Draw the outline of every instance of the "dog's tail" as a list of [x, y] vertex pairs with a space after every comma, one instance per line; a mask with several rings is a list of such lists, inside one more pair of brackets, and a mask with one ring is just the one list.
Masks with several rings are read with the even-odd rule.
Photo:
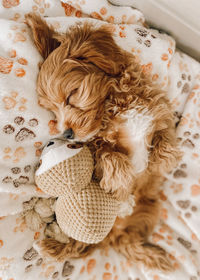
[[[145, 243], [143, 244], [134, 242], [133, 244], [129, 243], [120, 244], [120, 246], [116, 249], [125, 256], [129, 260], [138, 263], [142, 264], [151, 269], [158, 269], [167, 272], [175, 270], [168, 254], [164, 249], [159, 246], [149, 243]], [[71, 239], [69, 243], [63, 243], [58, 241], [53, 238], [48, 238], [40, 241], [39, 247], [42, 254], [50, 256], [54, 258], [58, 261], [62, 261], [68, 258], [79, 258], [84, 257], [92, 253], [95, 248], [95, 245], [88, 244]]]
[[170, 256], [164, 249], [157, 245], [150, 243], [146, 242], [148, 243], [143, 243], [125, 244], [120, 246], [120, 250], [126, 258], [132, 261], [137, 263], [142, 264], [151, 269], [156, 269], [161, 270], [167, 272], [173, 271], [174, 267], [170, 258]]
[[93, 245], [74, 240], [75, 239], [70, 238], [68, 243], [63, 243], [54, 239], [55, 238], [47, 238], [39, 242], [38, 247], [39, 247], [39, 251], [44, 255], [46, 255], [56, 259], [58, 261], [62, 261], [68, 258], [79, 258], [84, 257], [91, 253], [94, 249], [96, 245]]

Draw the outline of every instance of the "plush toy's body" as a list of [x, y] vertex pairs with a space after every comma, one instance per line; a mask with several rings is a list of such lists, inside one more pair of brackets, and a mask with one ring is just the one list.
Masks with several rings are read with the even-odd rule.
[[92, 180], [92, 175], [94, 167], [93, 160], [91, 153], [87, 146], [82, 146], [66, 142], [56, 139], [49, 142], [43, 151], [40, 161], [40, 166], [36, 172], [35, 180], [38, 187], [46, 193], [52, 196], [58, 197], [55, 208], [56, 218], [59, 225], [65, 234], [77, 240], [87, 243], [97, 243], [103, 240], [110, 231], [119, 212], [119, 202], [109, 194], [105, 193], [96, 182]]

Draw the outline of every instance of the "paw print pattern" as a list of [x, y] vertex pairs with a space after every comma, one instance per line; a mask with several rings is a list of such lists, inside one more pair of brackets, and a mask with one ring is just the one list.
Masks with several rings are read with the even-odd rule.
[[138, 27], [140, 28], [135, 28], [135, 32], [137, 33], [138, 37], [137, 36], [137, 41], [139, 44], [143, 44], [147, 47], [149, 47], [147, 48], [151, 47], [152, 43], [152, 39], [156, 39], [156, 36], [152, 34], [147, 30], [143, 28]]
[[34, 0], [32, 1], [36, 4], [32, 6], [32, 10], [35, 12], [39, 13], [43, 15], [45, 13], [45, 9], [48, 8], [50, 8], [50, 3], [46, 3], [46, 1], [44, 0]]
[[187, 164], [183, 163], [179, 166], [180, 167], [176, 169], [173, 174], [173, 177], [177, 179], [180, 178], [186, 178], [187, 176], [186, 167], [187, 169]]
[[71, 275], [75, 267], [72, 265], [71, 264], [69, 261], [65, 261], [64, 266], [63, 264], [62, 275], [63, 277], [67, 277]]
[[187, 241], [181, 237], [178, 237], [177, 239], [179, 243], [187, 249], [190, 250], [192, 246], [192, 243], [188, 241]]
[[[193, 135], [190, 131], [186, 131], [183, 133], [183, 137], [178, 137], [178, 141], [182, 147], [188, 149], [192, 151], [193, 150], [197, 147], [198, 147], [198, 143], [200, 136], [200, 134], [198, 133], [194, 133]], [[173, 176], [173, 177], [177, 179], [182, 178], [186, 178], [187, 176], [187, 164], [185, 163], [181, 163], [178, 168], [174, 171]], [[195, 151], [192, 153], [191, 154], [192, 158], [196, 158], [199, 156]]]
[[[8, 38], [12, 39], [13, 44], [14, 43], [21, 42], [25, 42], [27, 40], [26, 36], [27, 32], [27, 28], [25, 27], [20, 27], [17, 25], [12, 25], [11, 27], [11, 31], [15, 31], [11, 33], [8, 33]], [[9, 53], [10, 57], [16, 57], [16, 52], [15, 50], [11, 50]], [[15, 17], [12, 19], [16, 21], [17, 20], [21, 17], [20, 16], [19, 14], [15, 14]]]
[[182, 73], [181, 78], [177, 83], [177, 89], [178, 87], [181, 91], [181, 94], [185, 94], [186, 92], [186, 94], [190, 92], [190, 90], [191, 77], [190, 73], [189, 75], [185, 73]]
[[[195, 254], [198, 252], [194, 249], [192, 249], [192, 244], [191, 242], [186, 240], [181, 237], [178, 237], [177, 240], [178, 242], [193, 254]], [[194, 277], [191, 277], [190, 280], [197, 279], [196, 277], [192, 278]]]
[[19, 105], [18, 110], [21, 111], [21, 112], [26, 110], [27, 109], [26, 107], [27, 99], [22, 97], [23, 98], [19, 98], [19, 96], [18, 92], [12, 91], [14, 92], [12, 92], [7, 96], [3, 97], [2, 102], [3, 100], [4, 106], [4, 107], [6, 110], [10, 110], [14, 108], [18, 105]]
[[29, 261], [33, 260], [38, 256], [38, 252], [32, 247], [33, 248], [28, 249], [24, 254], [23, 258], [25, 261]]
[[[152, 241], [155, 243], [157, 243], [162, 240], [166, 242], [168, 245], [173, 246], [174, 239], [173, 232], [166, 224], [162, 224], [158, 230], [159, 231], [153, 232], [152, 237]], [[167, 211], [164, 207], [163, 211], [164, 210], [166, 211], [165, 215], [167, 216]]]
[[[11, 176], [7, 176], [2, 179], [2, 182], [7, 184], [8, 183], [13, 183], [13, 186], [17, 188], [18, 187], [23, 184], [24, 184], [28, 183], [30, 179], [29, 176], [28, 176], [31, 170], [31, 166], [30, 165], [26, 165], [23, 169], [23, 171], [22, 170], [21, 168], [16, 166], [12, 168], [11, 169], [11, 173], [13, 174], [12, 178]], [[20, 175], [24, 170], [25, 175]], [[14, 175], [14, 179], [13, 177]]]
[[11, 160], [12, 158], [13, 162], [13, 163], [17, 163], [26, 156], [26, 153], [23, 147], [17, 147], [13, 152], [12, 150], [9, 146], [7, 147], [5, 147], [3, 151], [4, 153], [3, 159], [6, 160]]
[[[17, 142], [21, 142], [23, 141], [32, 139], [36, 137], [35, 133], [33, 131], [26, 127], [23, 127], [18, 130], [17, 128], [17, 131], [15, 135], [15, 141]], [[3, 128], [3, 132], [6, 134], [12, 134], [16, 131], [16, 127], [21, 126], [24, 124], [25, 120], [23, 117], [19, 116], [17, 116], [14, 120], [15, 126], [14, 126], [10, 124], [4, 126]], [[31, 127], [36, 127], [38, 124], [38, 120], [34, 118], [28, 121], [28, 125]]]
[[[82, 17], [83, 13], [82, 15], [81, 7], [76, 5], [77, 4], [73, 3], [76, 8], [71, 6], [72, 5], [66, 4], [68, 3], [61, 2], [62, 7], [64, 8], [65, 14], [67, 16], [71, 16]], [[102, 17], [96, 12], [92, 12], [90, 16], [93, 18], [100, 19], [102, 20]]]
[[184, 57], [183, 53], [179, 52], [179, 54], [180, 58], [183, 58], [183, 60], [180, 59], [179, 65], [178, 63], [180, 71], [183, 72], [189, 72], [189, 68], [187, 64], [186, 62], [185, 64]]
[[30, 263], [25, 267], [25, 272], [29, 272], [32, 270], [33, 266], [37, 266], [38, 267], [42, 265], [43, 267], [43, 271], [40, 276], [49, 277], [51, 276], [51, 279], [58, 279], [58, 275], [59, 276], [63, 278], [69, 279], [68, 277], [72, 274], [75, 268], [74, 265], [72, 265], [70, 261], [65, 261], [63, 265], [61, 266], [60, 271], [57, 271], [55, 266], [49, 266], [48, 264], [48, 260], [41, 258], [41, 257], [36, 250], [32, 247], [26, 251], [23, 256], [23, 258], [26, 262]]
[[41, 157], [40, 156], [42, 152], [42, 142], [39, 141], [34, 143], [34, 147], [36, 150], [35, 149], [35, 154], [37, 157]]
[[0, 73], [7, 74], [9, 74], [11, 72], [13, 65], [13, 61], [10, 59], [0, 56]]
[[118, 32], [119, 37], [124, 38], [126, 38], [126, 30], [125, 32], [126, 26], [124, 25], [119, 25], [119, 34]]
[[193, 215], [191, 214], [198, 211], [198, 207], [194, 205], [191, 205], [191, 201], [189, 200], [179, 200], [175, 202], [177, 203], [177, 204], [181, 209], [181, 210], [185, 212], [184, 215], [187, 218], [189, 218]]
[[[14, 73], [16, 77], [21, 77], [25, 76], [26, 72], [23, 67], [27, 65], [28, 63], [28, 62], [25, 58], [19, 57], [17, 57], [17, 54], [15, 50], [13, 48], [8, 54], [9, 58], [4, 57], [0, 56], [0, 73], [7, 74], [8, 74], [13, 70]], [[20, 41], [24, 41], [22, 40], [23, 38], [21, 37], [19, 38], [19, 36], [14, 39]], [[15, 64], [15, 62], [19, 64], [20, 64], [20, 66], [16, 68], [13, 68]], [[17, 36], [17, 34], [15, 35]], [[15, 40], [14, 41], [15, 43]], [[20, 39], [21, 38], [21, 40]]]
[[195, 133], [193, 134], [189, 131], [185, 131], [183, 135], [183, 137], [179, 137], [178, 140], [181, 144], [181, 146], [185, 147], [192, 150], [193, 149], [198, 145], [196, 142], [200, 137], [200, 134], [199, 133]]
[[19, 0], [2, 0], [2, 4], [4, 8], [10, 8], [15, 7], [19, 5]]

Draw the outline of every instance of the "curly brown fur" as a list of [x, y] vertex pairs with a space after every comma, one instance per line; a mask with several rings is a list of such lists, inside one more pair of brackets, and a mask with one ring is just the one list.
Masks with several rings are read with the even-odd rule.
[[93, 252], [95, 248], [95, 245], [88, 244], [78, 241], [75, 240], [71, 238], [70, 239], [68, 243], [63, 243], [58, 241], [53, 238], [49, 238], [42, 240], [39, 245], [44, 255], [49, 255], [55, 258], [56, 260], [61, 261], [65, 260], [67, 258], [79, 258], [84, 257]]
[[[97, 246], [112, 246], [131, 260], [141, 262], [150, 268], [157, 268], [165, 271], [172, 270], [173, 267], [166, 252], [161, 247], [148, 243], [148, 238], [159, 218], [159, 206], [158, 199], [159, 187], [163, 180], [163, 173], [171, 170], [177, 163], [181, 155], [177, 148], [173, 116], [170, 104], [164, 91], [152, 83], [151, 77], [143, 73], [142, 68], [136, 61], [133, 55], [121, 49], [115, 42], [111, 33], [106, 26], [97, 28], [88, 23], [82, 25], [78, 24], [72, 27], [64, 34], [59, 34], [50, 27], [38, 16], [34, 14], [27, 14], [26, 20], [32, 31], [35, 44], [44, 60], [38, 76], [37, 87], [39, 104], [45, 108], [54, 112], [58, 123], [58, 127], [61, 133], [70, 128], [74, 134], [74, 141], [88, 142], [94, 153], [96, 164], [95, 171], [102, 188], [113, 193], [120, 200], [125, 200], [130, 193], [134, 193], [136, 200], [136, 206], [133, 214], [123, 219], [117, 219], [115, 225], [110, 233], [104, 241]], [[42, 242], [43, 251], [59, 259], [70, 257], [80, 257], [89, 253], [95, 245], [89, 245], [73, 240], [68, 244], [62, 244], [52, 239], [47, 239]], [[143, 137], [138, 141], [136, 136], [141, 132], [139, 124], [133, 136], [127, 126], [127, 112], [135, 113], [135, 118], [139, 115], [147, 119]], [[142, 142], [144, 152], [138, 153], [138, 149], [141, 145]], [[141, 171], [137, 164], [141, 161]]]

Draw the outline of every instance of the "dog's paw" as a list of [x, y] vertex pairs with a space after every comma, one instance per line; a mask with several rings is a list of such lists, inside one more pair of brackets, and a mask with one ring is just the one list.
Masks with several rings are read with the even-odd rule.
[[10, 134], [14, 134], [15, 136], [15, 141], [17, 142], [21, 142], [26, 140], [30, 140], [36, 137], [36, 135], [33, 130], [32, 132], [33, 127], [39, 126], [38, 125], [38, 120], [34, 118], [29, 120], [28, 122], [28, 126], [32, 128], [31, 129], [26, 127], [24, 127], [25, 120], [23, 117], [19, 116], [17, 116], [14, 120], [15, 125], [13, 126], [12, 124], [8, 124], [3, 127], [3, 132], [8, 135]]
[[105, 182], [103, 178], [100, 183], [100, 187], [106, 191], [106, 193], [108, 193], [112, 194], [113, 197], [120, 201], [124, 201], [127, 200], [130, 194], [129, 188], [127, 188], [127, 189], [122, 186], [118, 186], [117, 188], [113, 187], [112, 189], [111, 185], [115, 186], [115, 178], [112, 179], [114, 180], [111, 180], [106, 183]]
[[11, 168], [12, 176], [7, 176], [2, 179], [2, 183], [6, 183], [5, 184], [9, 183], [13, 183], [13, 186], [17, 188], [21, 185], [27, 184], [30, 181], [30, 177], [31, 165], [26, 165], [23, 169], [19, 167], [15, 166], [16, 167]]
[[126, 200], [131, 193], [133, 192], [134, 184], [134, 176], [133, 167], [127, 156], [123, 154], [117, 152], [113, 152], [111, 153], [104, 153], [101, 158], [101, 168], [103, 172], [101, 181], [100, 182], [100, 187], [104, 189], [107, 193], [112, 193], [114, 197], [115, 197], [119, 200]]

